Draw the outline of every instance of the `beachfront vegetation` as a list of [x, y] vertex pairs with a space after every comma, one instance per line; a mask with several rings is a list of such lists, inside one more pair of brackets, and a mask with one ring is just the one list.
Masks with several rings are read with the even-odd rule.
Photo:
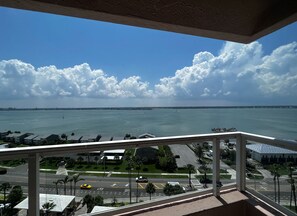
[[146, 186], [145, 191], [146, 189], [146, 194], [147, 192], [150, 196], [150, 200], [151, 200], [151, 196], [154, 192], [155, 194], [156, 189], [154, 184], [152, 183], [148, 183]]
[[86, 204], [87, 208], [87, 213], [90, 213], [94, 207], [95, 206], [102, 206], [104, 204], [103, 199], [100, 195], [98, 195], [95, 197], [91, 196], [93, 195], [88, 194], [83, 198], [83, 202], [82, 205], [85, 206]]
[[164, 194], [167, 196], [169, 196], [183, 193], [185, 192], [183, 188], [179, 185], [173, 185], [166, 183], [165, 187], [163, 189]]
[[225, 163], [230, 166], [235, 166], [236, 160], [236, 151], [234, 150], [226, 149], [222, 151], [221, 152], [221, 157], [224, 163]]
[[15, 167], [23, 164], [27, 161], [24, 159], [20, 159], [22, 160], [8, 160], [0, 161], [0, 166], [9, 167]]

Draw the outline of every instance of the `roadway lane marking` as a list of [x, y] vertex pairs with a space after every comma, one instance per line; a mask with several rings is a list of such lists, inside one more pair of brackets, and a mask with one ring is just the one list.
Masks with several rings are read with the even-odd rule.
[[144, 184], [144, 187], [143, 184], [139, 183], [138, 184], [143, 190], [147, 184]]

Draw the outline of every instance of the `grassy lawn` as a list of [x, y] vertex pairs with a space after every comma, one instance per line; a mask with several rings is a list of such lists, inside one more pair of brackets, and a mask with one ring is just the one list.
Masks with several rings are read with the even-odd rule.
[[23, 160], [6, 160], [4, 161], [0, 161], [0, 166], [15, 167], [25, 163], [25, 161]]
[[[290, 166], [284, 165], [279, 165], [279, 167], [278, 171], [281, 176], [288, 176], [290, 172], [289, 167]], [[270, 170], [270, 167], [272, 167], [272, 165], [267, 165], [269, 166], [264, 166], [265, 169]]]
[[[231, 175], [227, 175], [229, 174], [225, 175], [220, 175], [220, 179], [231, 179]], [[202, 175], [196, 175], [196, 178], [199, 179], [204, 178], [204, 174]], [[206, 174], [207, 178], [212, 179], [212, 175], [207, 174], [207, 176]]]
[[262, 175], [248, 175], [248, 178], [251, 179], [260, 180], [264, 178]]
[[[186, 179], [189, 177], [182, 175], [148, 175], [144, 174], [143, 176], [147, 177], [148, 178], [166, 178], [175, 179], [186, 178]], [[128, 179], [129, 175], [127, 174], [113, 174], [110, 176], [115, 177], [127, 177]], [[136, 178], [138, 176], [137, 173], [132, 173], [131, 176], [132, 179]]]
[[[95, 164], [94, 162], [90, 162], [89, 165], [86, 160], [74, 161], [73, 159], [60, 157], [50, 157], [48, 158], [44, 158], [40, 165], [42, 169], [51, 169], [55, 170], [58, 168], [57, 165], [60, 161], [66, 161], [67, 163], [66, 169], [75, 171], [79, 172], [94, 171], [109, 173], [110, 171], [113, 172], [123, 172], [127, 173], [129, 170], [129, 164], [127, 160], [115, 161], [107, 160], [105, 163], [105, 167], [101, 161], [99, 164]], [[145, 173], [154, 173], [156, 174], [161, 173], [165, 173], [167, 172], [159, 168], [157, 168], [155, 163], [151, 163], [153, 164], [142, 164], [139, 171], [134, 166], [133, 170], [133, 174], [138, 172], [143, 174], [141, 175], [145, 175]], [[132, 148], [126, 150], [125, 155], [134, 155], [136, 149]], [[180, 168], [174, 171], [174, 173], [188, 173], [188, 170], [185, 168]], [[98, 175], [100, 176], [104, 175], [99, 173]], [[114, 176], [118, 173], [114, 173], [113, 176]]]
[[295, 202], [292, 202], [292, 207], [291, 207], [288, 205], [284, 205], [284, 207], [285, 207], [292, 211], [293, 212], [297, 213], [295, 210], [295, 207], [293, 203]]

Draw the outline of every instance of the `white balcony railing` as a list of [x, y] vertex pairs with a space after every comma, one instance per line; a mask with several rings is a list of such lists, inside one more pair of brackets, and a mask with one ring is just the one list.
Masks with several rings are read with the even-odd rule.
[[0, 150], [0, 156], [1, 160], [20, 159], [24, 158], [28, 159], [28, 188], [29, 206], [28, 215], [39, 215], [40, 210], [39, 207], [39, 165], [40, 157], [45, 156], [49, 156], [66, 153], [76, 153], [107, 150], [120, 149], [124, 149], [134, 147], [143, 147], [178, 144], [186, 144], [204, 141], [213, 141], [213, 195], [219, 196], [220, 192], [217, 184], [220, 180], [220, 155], [219, 148], [220, 140], [231, 139], [236, 139], [236, 186], [239, 191], [243, 191], [246, 190], [245, 176], [246, 156], [246, 142], [251, 141], [268, 144], [292, 150], [297, 151], [297, 141], [282, 140], [270, 137], [253, 134], [242, 132], [226, 132], [228, 133], [203, 134], [182, 136], [178, 136], [155, 138], [129, 140], [113, 141], [88, 143], [66, 144], [43, 146], [5, 149]]

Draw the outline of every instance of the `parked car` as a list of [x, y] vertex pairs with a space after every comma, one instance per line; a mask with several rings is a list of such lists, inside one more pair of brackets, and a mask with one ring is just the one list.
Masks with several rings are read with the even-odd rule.
[[81, 186], [80, 184], [80, 189], [90, 189], [93, 187], [91, 185], [87, 184], [82, 184]]
[[139, 183], [147, 183], [148, 181], [149, 180], [145, 177], [141, 176], [138, 177], [140, 178], [136, 177], [136, 182]]

